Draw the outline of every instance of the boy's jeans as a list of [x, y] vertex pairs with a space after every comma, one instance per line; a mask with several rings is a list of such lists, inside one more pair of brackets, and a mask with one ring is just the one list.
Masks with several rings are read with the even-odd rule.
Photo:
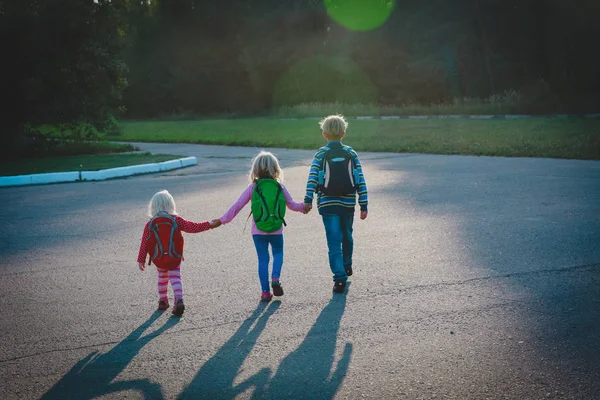
[[345, 271], [345, 267], [352, 267], [353, 242], [352, 238], [354, 213], [347, 214], [322, 214], [322, 217], [325, 229], [328, 247], [329, 262], [334, 281], [341, 280], [346, 281], [348, 277]]
[[268, 272], [270, 258], [268, 248], [271, 243], [271, 250], [273, 254], [272, 278], [276, 278], [279, 279], [282, 267], [284, 254], [283, 249], [284, 245], [283, 234], [278, 235], [253, 235], [253, 238], [258, 258], [258, 273], [261, 286], [263, 292], [270, 292]]

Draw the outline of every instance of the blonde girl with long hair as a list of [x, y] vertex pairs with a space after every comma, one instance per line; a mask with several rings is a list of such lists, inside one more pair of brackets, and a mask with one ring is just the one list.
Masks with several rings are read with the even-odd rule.
[[[271, 300], [273, 295], [282, 297], [283, 291], [280, 278], [283, 263], [284, 251], [283, 226], [272, 232], [263, 231], [257, 228], [255, 221], [252, 217], [252, 228], [251, 232], [258, 258], [258, 274], [261, 287], [261, 301], [267, 302]], [[270, 152], [262, 151], [253, 159], [249, 173], [249, 184], [236, 201], [218, 221], [223, 224], [231, 222], [251, 199], [258, 181], [268, 179], [277, 181], [280, 185], [285, 199], [286, 207], [293, 211], [304, 213], [304, 204], [293, 200], [292, 196], [283, 184], [283, 171], [277, 158]], [[273, 260], [271, 276], [271, 287], [274, 293], [271, 294], [269, 286], [269, 266], [270, 260], [269, 245], [273, 256]]]

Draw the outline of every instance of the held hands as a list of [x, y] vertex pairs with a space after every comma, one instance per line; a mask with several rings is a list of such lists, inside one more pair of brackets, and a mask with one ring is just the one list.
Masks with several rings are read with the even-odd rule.
[[211, 229], [217, 228], [218, 227], [222, 225], [222, 221], [221, 223], [220, 219], [214, 219], [210, 221]]
[[142, 263], [138, 262], [138, 267], [140, 270], [140, 271], [144, 272], [145, 270], [145, 264], [143, 261]]
[[312, 204], [306, 203], [304, 203], [304, 214], [308, 214], [311, 210], [312, 208]]

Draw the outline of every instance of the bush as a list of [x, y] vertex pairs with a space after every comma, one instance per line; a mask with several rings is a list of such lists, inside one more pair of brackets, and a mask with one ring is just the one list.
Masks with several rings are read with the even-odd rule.
[[[16, 144], [10, 151], [6, 151], [5, 158], [12, 159], [40, 157], [80, 155], [112, 153], [135, 150], [132, 145], [114, 145], [104, 141], [104, 134], [88, 121], [70, 124], [46, 125], [34, 127], [27, 125]], [[118, 122], [115, 120], [106, 122], [105, 126], [113, 132], [119, 129]]]

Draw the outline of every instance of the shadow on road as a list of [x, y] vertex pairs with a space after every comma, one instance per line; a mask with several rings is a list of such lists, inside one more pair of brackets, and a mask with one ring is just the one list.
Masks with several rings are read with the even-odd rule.
[[43, 400], [75, 398], [80, 399], [90, 399], [113, 393], [132, 390], [142, 393], [146, 399], [164, 399], [160, 385], [147, 379], [141, 379], [111, 383], [127, 366], [132, 360], [147, 343], [178, 323], [181, 319], [174, 317], [169, 318], [164, 325], [152, 333], [142, 337], [143, 332], [147, 329], [161, 316], [162, 312], [155, 311], [147, 320], [107, 353], [100, 355], [96, 352], [91, 353], [79, 362], [57, 383], [42, 397]]
[[260, 374], [256, 377], [257, 383], [253, 398], [258, 399], [268, 398], [273, 399], [290, 399], [307, 398], [332, 399], [340, 387], [347, 373], [352, 353], [352, 343], [346, 343], [341, 359], [334, 365], [337, 337], [340, 325], [341, 318], [345, 310], [347, 295], [334, 294], [328, 305], [324, 308], [301, 344], [282, 361], [273, 377], [263, 385], [259, 385], [259, 380], [265, 374]]
[[180, 395], [178, 399], [233, 399], [236, 395], [245, 390], [245, 385], [234, 387], [233, 383], [244, 361], [251, 351], [260, 335], [266, 326], [268, 319], [279, 307], [281, 303], [278, 301], [270, 303], [267, 308], [266, 303], [260, 303], [251, 316], [246, 319], [230, 339], [218, 350], [216, 354], [203, 365], [191, 382]]
[[280, 302], [275, 302], [261, 315], [265, 307], [259, 306], [222, 348], [208, 361], [204, 364], [188, 387], [180, 394], [179, 399], [233, 399], [250, 388], [254, 388], [253, 399], [311, 398], [332, 399], [341, 385], [348, 370], [352, 352], [352, 344], [346, 344], [341, 358], [334, 370], [334, 362], [337, 337], [341, 318], [344, 312], [346, 303], [346, 295], [334, 295], [330, 302], [322, 311], [300, 346], [283, 360], [274, 376], [270, 368], [266, 368], [234, 387], [233, 383], [244, 361], [252, 349], [266, 325], [268, 319], [279, 306]]

